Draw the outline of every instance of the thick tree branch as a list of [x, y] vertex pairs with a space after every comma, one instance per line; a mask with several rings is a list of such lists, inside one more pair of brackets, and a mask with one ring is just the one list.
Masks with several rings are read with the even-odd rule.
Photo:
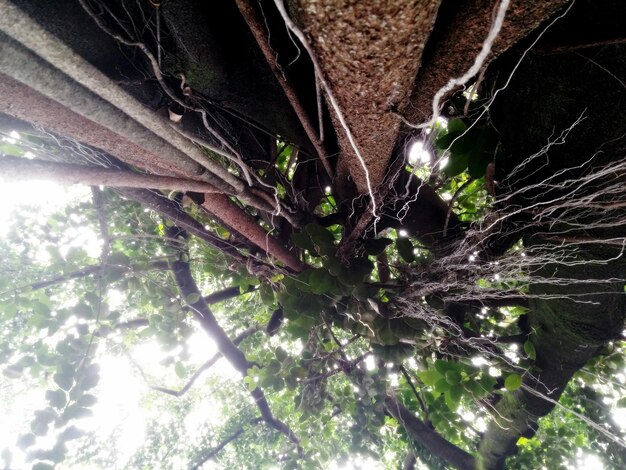
[[[0, 47], [11, 48], [0, 59], [0, 72], [4, 72], [27, 86], [15, 87], [19, 92], [31, 86], [50, 99], [69, 107], [81, 116], [73, 116], [73, 122], [87, 121], [87, 128], [96, 127], [82, 137], [97, 137], [85, 141], [93, 146], [104, 142], [107, 149], [107, 139], [100, 135], [103, 128], [112, 130], [117, 136], [111, 139], [115, 142], [122, 140], [140, 143], [153, 156], [149, 156], [136, 152], [138, 158], [147, 162], [141, 167], [152, 169], [151, 161], [157, 160], [162, 168], [169, 168], [178, 175], [205, 181], [224, 192], [237, 195], [244, 202], [269, 212], [276, 210], [268, 201], [255, 195], [255, 188], [246, 189], [241, 181], [211, 160], [198, 148], [172, 130], [170, 126], [116, 86], [105, 76], [33, 22], [16, 7], [3, 1], [3, 16], [0, 20], [0, 29], [21, 41], [88, 89], [79, 86], [65, 75], [19, 47], [2, 43]], [[63, 127], [53, 123], [54, 129], [59, 132], [72, 134], [82, 127], [65, 123]], [[226, 223], [231, 212], [216, 214]], [[119, 145], [115, 148], [117, 157], [126, 158]], [[204, 170], [198, 162], [211, 169], [219, 178]], [[19, 117], [29, 120], [28, 112], [23, 110]], [[7, 92], [8, 103], [12, 103], [16, 98]], [[212, 212], [220, 210], [227, 199], [224, 195], [221, 205]], [[50, 119], [44, 116], [40, 120], [50, 124]], [[211, 199], [205, 204], [211, 212]], [[19, 23], [22, 28], [15, 28], [15, 23]], [[27, 28], [29, 34], [22, 34]], [[9, 16], [13, 21], [6, 21]]]
[[409, 449], [405, 458], [402, 465], [402, 470], [415, 470], [417, 461], [416, 456], [412, 448], [410, 449]]
[[241, 288], [238, 286], [232, 286], [215, 292], [204, 297], [205, 302], [210, 305], [214, 304], [219, 303], [226, 300], [237, 297], [242, 294], [247, 293], [254, 292], [257, 288], [254, 286], [249, 286], [245, 292], [241, 292]]
[[216, 188], [204, 182], [174, 177], [153, 175], [109, 168], [34, 160], [10, 156], [6, 156], [0, 160], [0, 172], [5, 180], [14, 179], [24, 180], [35, 179], [48, 179], [65, 185], [80, 184], [103, 186], [188, 191], [211, 193], [216, 193]]
[[228, 336], [218, 323], [205, 300], [201, 295], [199, 290], [192, 276], [188, 263], [181, 261], [176, 261], [169, 264], [183, 299], [198, 298], [195, 302], [187, 302], [187, 304], [202, 327], [214, 341], [218, 349], [237, 371], [245, 375], [251, 364]]
[[[425, 51], [422, 66], [418, 73], [409, 105], [406, 110], [406, 118], [413, 123], [426, 122], [433, 112], [433, 97], [454, 77], [459, 77], [467, 71], [481, 51], [482, 45], [492, 26], [494, 3], [481, 0], [466, 1], [462, 8], [458, 8], [452, 3], [448, 4], [448, 9], [437, 24]], [[509, 48], [548, 18], [568, 0], [553, 0], [542, 2], [527, 2], [523, 0], [513, 0], [507, 12], [503, 26], [489, 51], [489, 55], [483, 66]]]
[[[215, 292], [204, 297], [205, 301], [210, 305], [224, 301], [242, 294], [239, 286], [232, 286], [219, 291]], [[150, 325], [148, 319], [139, 318], [117, 323], [113, 328], [113, 330], [119, 331], [137, 328]], [[250, 285], [246, 292], [253, 292], [256, 288]], [[257, 327], [252, 327], [240, 334], [234, 341], [236, 343], [239, 337], [252, 328], [256, 328]], [[164, 269], [170, 269], [166, 262], [162, 262], [166, 265]]]
[[121, 188], [117, 188], [116, 192], [124, 197], [138, 202], [152, 209], [167, 219], [172, 221], [183, 228], [190, 233], [205, 241], [216, 248], [241, 262], [245, 261], [244, 257], [238, 253], [236, 246], [208, 232], [201, 223], [183, 211], [178, 204], [155, 191], [141, 189]]
[[[18, 44], [1, 41], [0, 46], [0, 95], [3, 99], [3, 112], [51, 130], [59, 134], [66, 135], [96, 147], [104, 149], [121, 159], [163, 175], [167, 171], [190, 178], [200, 178], [213, 183], [217, 178], [204, 178], [202, 166], [141, 125], [107, 101], [96, 95], [93, 90], [82, 87], [58, 70]], [[5, 19], [4, 15], [0, 20], [0, 30]], [[3, 11], [7, 12], [5, 5], [2, 1]], [[113, 85], [112, 90], [120, 88]], [[12, 4], [9, 9], [16, 9]], [[148, 114], [145, 107], [143, 113]]]
[[[168, 143], [172, 153], [177, 154], [197, 167], [197, 162], [211, 171], [215, 176], [209, 174], [207, 181], [228, 192], [234, 188], [238, 192], [243, 191], [243, 183], [214, 162], [196, 146], [176, 133], [165, 120], [157, 116], [137, 100], [121, 89], [108, 77], [73, 51], [51, 34], [41, 27], [14, 5], [7, 1], [1, 0], [3, 14], [0, 20], [0, 30], [40, 56], [63, 73], [70, 77], [91, 92], [97, 94], [102, 100], [111, 104], [153, 135], [153, 142], [159, 144]], [[58, 99], [60, 91], [50, 88], [50, 98]], [[158, 152], [162, 155], [169, 155], [169, 152]], [[25, 64], [21, 63], [17, 68], [23, 68]], [[67, 99], [75, 102], [71, 95]], [[94, 21], [99, 22], [99, 18], [95, 17]], [[126, 131], [119, 129], [122, 135]], [[154, 135], [162, 137], [154, 139]]]
[[[243, 353], [231, 340], [216, 320], [204, 298], [200, 294], [199, 290], [191, 274], [189, 264], [181, 261], [171, 262], [171, 268], [182, 297], [188, 299], [199, 297], [196, 302], [187, 302], [202, 327], [214, 341], [219, 351], [232, 366], [244, 376], [252, 365], [247, 359]], [[269, 426], [280, 432], [296, 445], [299, 454], [303, 456], [303, 450], [300, 446], [298, 439], [290, 428], [284, 423], [273, 416], [264, 394], [260, 388], [256, 388], [251, 393], [264, 421]], [[170, 236], [181, 234], [180, 229], [169, 228]]]
[[398, 401], [394, 396], [388, 395], [385, 400], [385, 406], [387, 410], [405, 429], [408, 435], [423, 445], [426, 449], [439, 458], [449, 463], [460, 470], [474, 470], [475, 466], [475, 461], [473, 456], [446, 440], [440, 435], [421, 421], [411, 412], [401, 404]]
[[[87, 277], [100, 272], [104, 269], [109, 268], [121, 269], [129, 273], [135, 273], [146, 272], [156, 270], [164, 270], [169, 269], [168, 261], [154, 261], [145, 266], [133, 266], [131, 265], [125, 266], [117, 264], [108, 264], [104, 265], [100, 264], [86, 267], [76, 271], [26, 285], [21, 286], [10, 290], [21, 290], [27, 288], [34, 290], [45, 288], [71, 280]], [[4, 294], [9, 291], [0, 292], [0, 295]]]
[[[623, 294], [623, 282], [606, 282], [607, 279], [619, 279], [623, 274], [623, 262], [617, 261], [604, 263], [587, 263], [583, 271], [574, 263], [547, 263], [537, 270], [536, 275], [572, 280], [566, 283], [553, 285], [536, 283], [531, 285], [529, 291], [530, 310], [527, 314], [530, 334], [527, 340], [532, 342], [536, 353], [536, 361], [524, 376], [521, 388], [513, 392], [504, 394], [496, 406], [494, 415], [480, 441], [478, 461], [482, 470], [499, 470], [505, 467], [506, 458], [516, 453], [516, 443], [521, 436], [532, 437], [537, 429], [539, 419], [552, 411], [573, 375], [588, 362], [599, 349], [622, 332], [626, 310], [626, 299]], [[580, 261], [598, 256], [592, 247], [585, 251], [580, 249], [577, 254]], [[577, 295], [574, 300], [570, 296], [574, 287]], [[597, 248], [600, 253], [608, 247]], [[527, 245], [533, 242], [527, 239]]]
[[253, 218], [230, 201], [225, 195], [219, 194], [207, 196], [202, 206], [206, 210], [221, 220], [228, 226], [245, 237], [268, 254], [283, 263], [293, 271], [298, 272], [302, 271], [305, 267], [303, 263], [277, 239], [272, 235], [265, 231]]

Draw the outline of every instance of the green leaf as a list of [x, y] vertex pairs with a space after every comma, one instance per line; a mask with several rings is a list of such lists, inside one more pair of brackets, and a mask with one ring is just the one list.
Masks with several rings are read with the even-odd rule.
[[487, 374], [483, 374], [479, 381], [480, 386], [484, 390], [486, 394], [491, 392], [495, 386], [497, 382], [495, 378]]
[[126, 254], [119, 252], [114, 252], [109, 255], [107, 261], [109, 265], [128, 266], [132, 263], [130, 259]]
[[265, 374], [269, 375], [273, 375], [278, 373], [283, 365], [278, 360], [274, 359], [269, 362], [267, 366], [265, 366], [263, 370]]
[[58, 409], [62, 409], [66, 405], [67, 401], [67, 397], [65, 392], [60, 389], [55, 390], [47, 390], [45, 396], [51, 406]]
[[67, 408], [65, 410], [63, 414], [63, 418], [67, 420], [84, 418], [92, 415], [93, 414], [91, 410], [83, 407], [76, 403], [76, 404], [71, 405]]
[[180, 378], [184, 378], [186, 375], [186, 369], [184, 365], [179, 361], [175, 363], [175, 371], [176, 375]]
[[462, 133], [455, 139], [450, 147], [450, 151], [452, 155], [459, 154], [465, 154], [474, 156], [478, 154], [477, 141], [480, 133], [475, 127], [470, 130]]
[[305, 367], [299, 366], [295, 366], [290, 369], [290, 376], [296, 379], [303, 379], [307, 377], [308, 375], [308, 371]]
[[477, 179], [485, 176], [486, 169], [488, 164], [492, 161], [493, 157], [491, 155], [483, 153], [484, 154], [471, 154], [468, 163], [468, 172], [471, 177]]
[[331, 288], [332, 284], [337, 281], [324, 269], [319, 268], [312, 271], [309, 276], [309, 284], [312, 292], [316, 294], [324, 294], [328, 293]]
[[313, 244], [317, 253], [321, 255], [331, 255], [335, 252], [334, 241], [334, 236], [324, 227], [318, 224], [312, 223], [305, 226], [304, 230], [309, 236], [311, 241]]
[[337, 258], [333, 257], [327, 257], [323, 262], [324, 267], [328, 270], [330, 274], [334, 276], [338, 276], [341, 272], [342, 267], [341, 263]]
[[35, 412], [35, 420], [36, 420], [42, 423], [48, 424], [50, 423], [56, 418], [57, 414], [52, 408], [49, 407], [42, 410], [39, 410]]
[[12, 453], [10, 449], [5, 447], [0, 455], [0, 458], [5, 462], [5, 466], [7, 469], [10, 465], [11, 460], [12, 462]]
[[45, 436], [48, 432], [49, 427], [49, 423], [44, 422], [39, 420], [33, 420], [30, 424], [30, 428], [32, 433], [36, 436]]
[[79, 318], [88, 319], [93, 318], [94, 314], [93, 308], [83, 302], [80, 302], [72, 309], [73, 313]]
[[454, 140], [462, 134], [459, 132], [446, 132], [448, 133], [443, 133], [435, 139], [434, 145], [436, 149], [441, 151], [448, 150]]
[[262, 303], [265, 305], [269, 305], [268, 306], [273, 304], [275, 299], [274, 291], [273, 290], [269, 284], [264, 283], [260, 285], [259, 291]]
[[450, 133], [462, 133], [466, 131], [467, 127], [467, 126], [463, 121], [462, 119], [458, 118], [454, 118], [449, 121], [448, 120], [447, 128], [447, 132]]
[[430, 386], [434, 386], [437, 382], [443, 378], [443, 377], [437, 370], [433, 369], [429, 369], [427, 370], [418, 372], [417, 374], [420, 379], [425, 385]]
[[383, 320], [380, 326], [375, 330], [376, 338], [379, 339], [382, 344], [387, 345], [394, 345], [399, 343], [399, 339], [391, 327], [389, 320]]
[[535, 348], [533, 344], [530, 340], [528, 340], [524, 343], [523, 347], [524, 351], [528, 357], [529, 359], [534, 360], [536, 359], [536, 352]]
[[73, 376], [69, 375], [64, 375], [63, 373], [57, 372], [53, 377], [54, 382], [62, 389], [66, 391], [69, 391], [72, 387], [74, 380], [73, 381]]
[[305, 226], [304, 230], [310, 237], [314, 244], [326, 244], [333, 243], [334, 239], [333, 235], [327, 229], [321, 225], [314, 223], [310, 223]]
[[626, 408], [626, 397], [623, 397], [616, 401], [616, 406], [620, 408]]
[[455, 371], [455, 372], [459, 370], [459, 366], [455, 363], [450, 361], [440, 360], [439, 359], [434, 362], [434, 366], [437, 371], [443, 376], [445, 376], [447, 372], [451, 371]]
[[73, 426], [69, 426], [60, 434], [59, 439], [64, 442], [72, 440], [77, 439], [85, 435], [85, 432], [76, 427], [77, 426], [71, 425]]
[[453, 385], [459, 384], [461, 380], [461, 376], [458, 371], [452, 370], [451, 370], [446, 372], [445, 377], [448, 384]]
[[393, 240], [386, 238], [379, 238], [375, 239], [370, 239], [365, 242], [364, 247], [365, 251], [368, 255], [377, 256], [383, 252], [387, 246], [393, 243]]
[[463, 389], [462, 387], [457, 385], [458, 386], [453, 386], [448, 389], [445, 393], [445, 400], [446, 404], [451, 411], [455, 411], [458, 406], [462, 395]]
[[522, 378], [520, 375], [516, 374], [509, 374], [505, 380], [504, 384], [506, 389], [511, 392], [516, 390], [520, 388], [522, 383]]
[[15, 379], [20, 377], [23, 371], [23, 367], [22, 367], [18, 364], [13, 364], [3, 369], [3, 375], [11, 379]]
[[458, 175], [466, 169], [468, 165], [469, 158], [468, 154], [450, 154], [448, 162], [442, 171], [449, 177], [453, 177]]
[[415, 260], [414, 248], [412, 242], [407, 238], [401, 237], [396, 240], [396, 246], [398, 253], [402, 258], [405, 262], [410, 263]]
[[292, 240], [295, 245], [300, 248], [313, 252], [315, 248], [308, 234], [304, 233], [293, 233], [292, 236]]
[[91, 364], [83, 369], [77, 386], [84, 390], [88, 390], [94, 387], [98, 384], [99, 380], [99, 373], [100, 367], [96, 364]]
[[51, 465], [43, 462], [37, 462], [32, 466], [32, 470], [54, 470], [54, 466]]
[[464, 383], [463, 385], [466, 390], [473, 396], [477, 398], [479, 398], [485, 395], [485, 393], [482, 387], [479, 382], [474, 380], [470, 380], [470, 381]]
[[288, 354], [282, 347], [278, 347], [275, 351], [275, 355], [277, 360], [282, 363], [289, 357]]
[[18, 437], [16, 444], [19, 448], [23, 450], [31, 446], [35, 443], [36, 439], [35, 435], [31, 433], [26, 433], [28, 434], [23, 434]]
[[98, 400], [98, 399], [95, 395], [89, 394], [84, 394], [79, 397], [77, 401], [78, 404], [83, 407], [90, 407], [96, 404]]
[[434, 386], [434, 390], [439, 393], [443, 393], [449, 390], [451, 386], [450, 385], [446, 380], [445, 378], [442, 378], [436, 382]]

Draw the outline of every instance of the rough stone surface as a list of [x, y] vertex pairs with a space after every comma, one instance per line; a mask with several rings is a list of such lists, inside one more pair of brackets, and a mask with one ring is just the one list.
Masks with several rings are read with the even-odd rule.
[[[291, 6], [291, 12], [310, 40], [330, 87], [340, 106], [369, 170], [373, 188], [382, 182], [400, 125], [399, 119], [393, 114], [392, 109], [403, 109], [407, 102], [421, 60], [424, 43], [430, 34], [441, 0], [378, 0], [374, 1], [336, 0], [296, 0]], [[337, 119], [333, 116], [342, 152], [337, 169], [338, 177], [348, 172], [360, 193], [367, 193], [365, 173]]]

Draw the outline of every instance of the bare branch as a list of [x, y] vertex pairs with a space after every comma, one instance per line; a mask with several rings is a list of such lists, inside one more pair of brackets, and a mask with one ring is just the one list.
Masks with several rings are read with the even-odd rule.
[[[204, 298], [200, 296], [199, 290], [191, 274], [189, 264], [181, 261], [171, 262], [171, 268], [183, 299], [188, 299], [198, 296], [198, 301], [188, 303], [202, 327], [211, 336], [220, 352], [231, 365], [245, 377], [252, 364], [247, 359], [243, 353], [230, 339], [215, 318]], [[251, 394], [266, 424], [286, 436], [290, 441], [296, 445], [299, 454], [303, 456], [303, 450], [300, 446], [298, 438], [287, 425], [273, 416], [264, 394], [260, 388], [255, 388]], [[169, 237], [174, 238], [182, 233], [180, 229], [173, 227], [168, 229]]]
[[188, 191], [211, 193], [219, 192], [212, 185], [199, 181], [181, 178], [146, 174], [109, 168], [34, 160], [10, 156], [6, 156], [0, 160], [0, 170], [4, 179], [18, 179], [22, 180], [35, 179], [48, 179], [65, 185], [81, 184], [101, 186]]
[[400, 370], [411, 389], [421, 408], [424, 415], [425, 420], [428, 425], [429, 415], [428, 410], [424, 401], [419, 393], [415, 387], [415, 386], [405, 367], [401, 364]]
[[[106, 265], [100, 264], [86, 267], [76, 271], [26, 285], [20, 286], [10, 290], [13, 291], [19, 291], [25, 289], [35, 290], [49, 287], [58, 284], [72, 280], [87, 277], [100, 272], [106, 268], [110, 268], [121, 269], [129, 273], [134, 273], [145, 272], [155, 270], [164, 270], [169, 269], [168, 261], [154, 261], [145, 266], [125, 266], [117, 264], [111, 264], [107, 263]], [[3, 291], [0, 295], [4, 295], [10, 291]]]
[[419, 442], [434, 455], [443, 460], [444, 460], [460, 470], [475, 470], [475, 461], [474, 457], [465, 451], [451, 443], [425, 424], [406, 408], [392, 395], [388, 395], [385, 400], [385, 406], [387, 410], [404, 428], [409, 436]]
[[274, 236], [266, 232], [251, 216], [231, 202], [225, 195], [220, 194], [207, 197], [202, 205], [203, 208], [223, 221], [230, 227], [242, 235], [271, 256], [283, 263], [293, 271], [298, 272], [304, 270], [304, 264]]
[[178, 204], [157, 192], [143, 189], [119, 188], [115, 191], [124, 197], [138, 202], [152, 209], [173, 222], [182, 227], [190, 233], [194, 235], [232, 257], [237, 261], [244, 262], [244, 257], [238, 253], [236, 246], [223, 240], [207, 231], [204, 226], [181, 209]]
[[[186, 393], [193, 385], [202, 373], [207, 370], [219, 360], [223, 356], [221, 352], [218, 352], [198, 368], [183, 387], [179, 390], [175, 390], [159, 386], [151, 385], [150, 388], [156, 391], [171, 395], [178, 398]], [[246, 338], [261, 330], [261, 325], [255, 325], [245, 330], [233, 339], [233, 343], [237, 346]]]
[[[314, 147], [323, 165], [326, 172], [331, 179], [333, 178], [333, 172], [327, 157], [327, 153], [322, 142], [315, 130], [311, 121], [293, 87], [287, 80], [284, 74], [281, 70], [274, 53], [272, 52], [267, 33], [252, 2], [248, 0], [237, 0], [237, 4], [242, 15], [247, 23], [276, 79], [282, 88], [307, 135]], [[320, 135], [323, 135], [322, 122], [320, 117]]]
[[[207, 451], [205, 455], [196, 463], [191, 467], [192, 470], [196, 470], [202, 466], [205, 462], [213, 458], [225, 447], [230, 443], [239, 437], [245, 430], [243, 426], [235, 431], [227, 437], [216, 446]], [[248, 423], [251, 425], [255, 425], [263, 421], [262, 418], [255, 418]]]
[[[210, 294], [204, 297], [205, 300], [209, 305], [221, 302], [228, 299], [241, 295], [239, 286], [233, 286]], [[112, 327], [113, 330], [118, 331], [143, 327], [149, 325], [148, 319], [141, 318], [138, 318], [118, 323]], [[256, 327], [251, 327], [240, 334], [233, 342], [237, 342], [239, 337], [251, 329]], [[251, 292], [256, 289], [251, 285], [246, 292]], [[162, 262], [166, 265], [163, 269], [170, 269], [166, 262]], [[104, 333], [95, 333], [103, 337]]]

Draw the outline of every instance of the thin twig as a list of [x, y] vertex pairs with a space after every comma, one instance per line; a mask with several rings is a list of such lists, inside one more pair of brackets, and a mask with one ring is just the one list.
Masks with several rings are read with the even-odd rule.
[[400, 365], [400, 370], [412, 391], [419, 404], [421, 409], [424, 414], [424, 418], [427, 422], [429, 419], [429, 414], [426, 405], [421, 396], [414, 385], [411, 378], [408, 373], [404, 365]]
[[[202, 458], [202, 459], [192, 466], [189, 470], [196, 470], [202, 466], [206, 462], [214, 457], [227, 445], [239, 437], [245, 430], [243, 426], [235, 431], [217, 445], [209, 450]], [[258, 424], [263, 421], [261, 417], [250, 420], [249, 424], [254, 425]]]

